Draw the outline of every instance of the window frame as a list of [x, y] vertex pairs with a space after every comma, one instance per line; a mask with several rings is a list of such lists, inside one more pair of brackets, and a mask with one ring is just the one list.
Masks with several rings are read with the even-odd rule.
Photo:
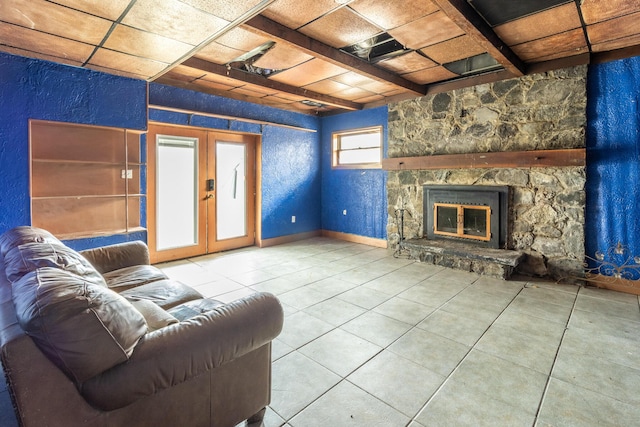
[[[383, 127], [381, 125], [334, 132], [332, 134], [332, 169], [381, 169], [383, 156], [384, 144]], [[343, 151], [354, 151], [365, 148], [341, 150], [340, 146], [341, 142], [341, 138], [345, 136], [357, 135], [360, 134], [373, 134], [379, 136], [379, 160], [375, 162], [368, 162], [350, 163], [340, 164], [340, 153]], [[367, 149], [374, 147], [366, 147]]]

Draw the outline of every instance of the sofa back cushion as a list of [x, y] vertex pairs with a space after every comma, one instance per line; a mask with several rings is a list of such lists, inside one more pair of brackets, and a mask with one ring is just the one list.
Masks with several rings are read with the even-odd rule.
[[33, 243], [53, 243], [62, 244], [56, 237], [46, 230], [35, 227], [25, 226], [19, 226], [5, 232], [5, 233], [0, 236], [0, 257], [5, 257], [10, 250], [24, 244]]
[[12, 282], [19, 280], [22, 276], [38, 268], [45, 267], [49, 267], [61, 269], [82, 277], [96, 284], [107, 287], [104, 279], [91, 264], [87, 259], [72, 249], [59, 242], [44, 242], [42, 243], [29, 243], [20, 245], [9, 250], [4, 256], [7, 278]]
[[81, 277], [71, 272], [57, 268], [41, 267], [24, 275], [13, 283], [13, 299], [19, 323], [24, 330], [50, 359], [74, 381], [78, 384], [120, 363], [127, 361], [139, 340], [147, 331], [145, 320], [140, 313], [125, 299], [113, 291], [87, 277]]

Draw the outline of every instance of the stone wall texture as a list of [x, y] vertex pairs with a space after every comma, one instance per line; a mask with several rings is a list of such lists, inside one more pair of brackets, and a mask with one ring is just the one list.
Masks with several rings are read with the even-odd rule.
[[[389, 105], [389, 126], [388, 157], [404, 157], [470, 153], [578, 148], [585, 147], [586, 107], [586, 65], [437, 94]], [[387, 186], [389, 212], [387, 231], [390, 247], [399, 241], [397, 209], [405, 208], [404, 238], [423, 237], [422, 186], [428, 184], [474, 185], [509, 185], [511, 190], [510, 222], [507, 248], [526, 252], [527, 258], [519, 268], [522, 273], [559, 278], [581, 274], [584, 256], [585, 167], [558, 167], [554, 168], [516, 168], [417, 170], [389, 171]]]

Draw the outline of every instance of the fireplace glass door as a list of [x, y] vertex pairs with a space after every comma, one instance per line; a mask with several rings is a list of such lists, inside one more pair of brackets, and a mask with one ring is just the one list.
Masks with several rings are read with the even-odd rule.
[[482, 206], [455, 204], [434, 203], [434, 234], [475, 240], [488, 241], [491, 239], [490, 219], [491, 209], [489, 206]]

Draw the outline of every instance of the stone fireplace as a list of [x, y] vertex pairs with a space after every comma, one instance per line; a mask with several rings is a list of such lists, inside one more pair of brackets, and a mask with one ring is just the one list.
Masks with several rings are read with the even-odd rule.
[[[509, 187], [506, 234], [499, 238], [498, 248], [523, 254], [516, 271], [530, 275], [562, 278], [582, 275], [584, 256], [585, 163], [545, 158], [560, 152], [581, 152], [584, 160], [586, 114], [586, 66], [580, 66], [407, 100], [389, 106], [388, 157], [382, 165], [388, 170], [387, 189], [389, 211], [387, 233], [390, 247], [395, 247], [400, 240], [398, 210], [405, 209], [403, 233], [406, 240], [418, 239], [433, 242], [428, 230], [434, 226], [425, 213], [425, 189], [436, 186]], [[458, 218], [461, 206], [483, 206], [463, 200], [446, 210], [449, 218]], [[472, 264], [447, 261], [452, 266], [473, 270]], [[459, 233], [459, 226], [450, 222], [445, 232]], [[486, 161], [490, 156], [504, 156], [508, 160]], [[457, 242], [443, 242], [444, 249], [456, 247]], [[472, 222], [480, 220], [481, 212], [474, 212]], [[526, 156], [530, 161], [519, 161]]]

